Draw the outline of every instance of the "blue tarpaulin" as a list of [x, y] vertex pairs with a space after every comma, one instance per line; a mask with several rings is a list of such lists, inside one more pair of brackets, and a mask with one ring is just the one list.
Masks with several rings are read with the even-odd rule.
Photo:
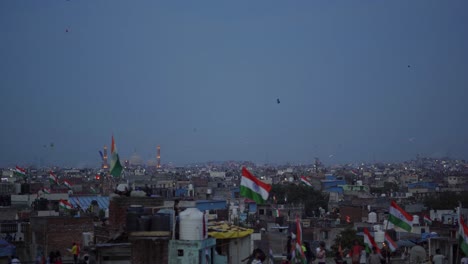
[[80, 206], [81, 208], [86, 210], [91, 204], [93, 200], [97, 201], [98, 204], [100, 209], [104, 209], [104, 210], [108, 209], [109, 205], [109, 197], [107, 196], [73, 196], [69, 197], [69, 202], [75, 207]]
[[3, 257], [7, 256], [11, 256], [15, 255], [16, 251], [16, 246], [13, 245], [9, 243], [5, 240], [4, 239], [0, 239], [0, 256]]

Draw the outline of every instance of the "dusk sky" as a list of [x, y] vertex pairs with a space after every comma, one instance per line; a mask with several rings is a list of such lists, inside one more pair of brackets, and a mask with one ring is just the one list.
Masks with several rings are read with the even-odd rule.
[[468, 1], [413, 0], [409, 1], [209, 1], [86, 1], [82, 0], [58, 1], [0, 1], [0, 166], [28, 165], [97, 166], [100, 161], [98, 151], [105, 145], [110, 146], [113, 133], [122, 160], [136, 153], [146, 162], [155, 158], [157, 145], [161, 145], [161, 161], [178, 165], [196, 162], [234, 160], [277, 163], [312, 163], [317, 156], [326, 164], [368, 161], [394, 162], [415, 158], [417, 154], [429, 157], [468, 158]]

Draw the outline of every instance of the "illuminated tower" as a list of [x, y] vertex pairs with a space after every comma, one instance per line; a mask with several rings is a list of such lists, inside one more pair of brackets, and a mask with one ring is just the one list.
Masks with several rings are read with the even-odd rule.
[[158, 144], [157, 149], [157, 158], [156, 156], [157, 160], [157, 167], [158, 169], [161, 168], [160, 159], [160, 147]]
[[107, 147], [105, 144], [103, 152], [102, 168], [103, 169], [107, 169], [109, 168], [108, 163]]

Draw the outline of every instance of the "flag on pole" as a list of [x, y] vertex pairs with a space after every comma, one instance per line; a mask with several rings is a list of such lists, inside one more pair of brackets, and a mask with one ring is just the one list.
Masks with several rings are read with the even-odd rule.
[[269, 251], [269, 264], [274, 264], [274, 257], [273, 252], [270, 246]]
[[120, 162], [119, 157], [117, 150], [117, 149], [114, 138], [112, 135], [111, 155], [111, 159], [110, 174], [114, 177], [120, 177], [122, 172], [123, 168]]
[[73, 207], [68, 201], [64, 200], [60, 200], [59, 205], [59, 207], [63, 209], [68, 210], [72, 209]]
[[313, 186], [311, 182], [304, 176], [301, 176], [301, 182], [307, 186], [311, 187]]
[[426, 225], [431, 225], [432, 224], [432, 220], [429, 216], [425, 215], [424, 215], [423, 219]]
[[398, 246], [395, 241], [391, 238], [389, 234], [386, 231], [384, 240], [391, 252], [397, 251], [395, 250], [399, 247]]
[[50, 184], [54, 184], [59, 185], [59, 182], [57, 177], [51, 170], [49, 173], [49, 180]]
[[299, 218], [299, 215], [296, 215], [296, 242], [293, 246], [292, 253], [292, 263], [297, 263], [297, 261], [299, 261], [304, 264], [307, 263], [307, 260], [304, 252], [302, 248], [302, 233], [301, 222]]
[[240, 186], [240, 195], [255, 201], [258, 204], [262, 204], [268, 199], [269, 193], [271, 189], [271, 185], [268, 184], [261, 181], [253, 175], [244, 167], [242, 169], [242, 176]]
[[273, 208], [272, 212], [274, 217], [279, 217], [280, 216], [280, 212], [278, 208]]
[[44, 188], [42, 189], [43, 193], [48, 194], [52, 193], [51, 192], [51, 190], [47, 188]]
[[25, 169], [18, 166], [16, 166], [16, 168], [14, 170], [14, 175], [18, 177], [26, 177], [26, 171]]
[[413, 216], [409, 214], [400, 207], [393, 201], [391, 201], [391, 203], [389, 211], [390, 215], [388, 220], [396, 226], [400, 227], [402, 229], [406, 230], [407, 232], [411, 232], [412, 228], [412, 226]]
[[463, 251], [466, 256], [468, 256], [468, 227], [462, 215], [461, 214], [461, 209], [462, 207], [460, 203], [458, 211], [459, 221], [458, 219], [459, 225], [459, 232], [458, 230], [459, 236], [459, 241], [461, 250]]
[[377, 253], [380, 253], [380, 250], [375, 241], [373, 237], [370, 233], [368, 229], [366, 228], [364, 228], [364, 243], [366, 247], [366, 251], [367, 253], [371, 253], [372, 252], [372, 248], [374, 247], [377, 249]]
[[63, 185], [64, 185], [69, 189], [73, 188], [72, 187], [72, 184], [66, 180], [63, 181]]

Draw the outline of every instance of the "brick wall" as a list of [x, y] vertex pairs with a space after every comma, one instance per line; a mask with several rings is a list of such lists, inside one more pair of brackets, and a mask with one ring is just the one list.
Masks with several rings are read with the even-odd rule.
[[346, 221], [346, 217], [349, 216], [351, 222], [361, 222], [362, 220], [363, 214], [364, 216], [363, 211], [361, 207], [353, 207], [344, 206], [340, 207], [340, 219], [342, 223], [345, 223]]
[[164, 264], [168, 263], [168, 240], [161, 240], [143, 239], [132, 241], [132, 259], [131, 263], [135, 264], [154, 263], [159, 263]]
[[74, 241], [81, 246], [82, 242], [82, 232], [94, 232], [93, 218], [89, 217], [80, 217], [76, 218], [72, 217], [64, 217], [60, 216], [58, 217], [31, 217], [31, 224], [34, 241], [32, 241], [36, 248], [43, 250], [47, 254], [51, 251], [60, 251], [64, 259], [69, 259], [72, 255], [66, 250], [71, 248]]
[[146, 197], [132, 197], [120, 196], [118, 197], [114, 197], [110, 200], [109, 207], [109, 216], [108, 220], [110, 229], [124, 230], [126, 225], [127, 208], [131, 205], [142, 205], [143, 207], [147, 207], [162, 206], [164, 202], [162, 198]]

